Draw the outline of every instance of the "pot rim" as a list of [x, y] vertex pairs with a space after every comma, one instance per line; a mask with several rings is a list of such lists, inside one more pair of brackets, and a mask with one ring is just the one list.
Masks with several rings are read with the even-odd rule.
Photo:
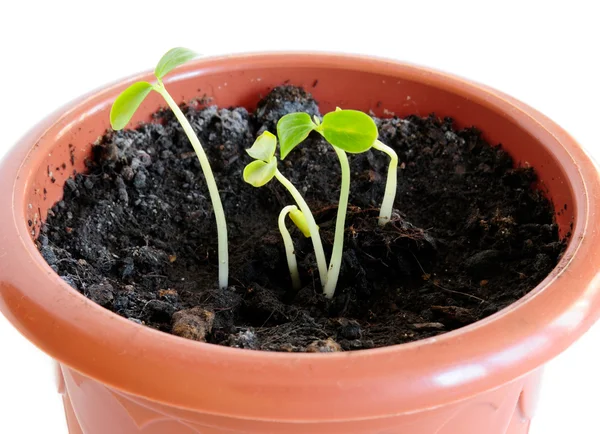
[[[272, 420], [273, 408], [277, 406], [278, 420], [329, 421], [389, 417], [394, 414], [415, 412], [460, 400], [497, 387], [535, 369], [565, 349], [591, 326], [600, 314], [600, 277], [594, 264], [600, 259], [600, 234], [593, 228], [600, 223], [600, 180], [596, 166], [580, 145], [559, 126], [531, 107], [490, 87], [444, 72], [379, 57], [319, 52], [269, 52], [239, 54], [199, 59], [173, 71], [166, 83], [197, 75], [234, 68], [258, 68], [284, 64], [346, 69], [397, 76], [468, 96], [487, 108], [510, 116], [550, 151], [570, 182], [576, 215], [569, 245], [556, 269], [526, 296], [497, 313], [478, 322], [438, 336], [404, 344], [375, 349], [325, 354], [274, 353], [230, 348], [188, 340], [139, 325], [93, 303], [62, 280], [45, 262], [31, 239], [24, 214], [27, 181], [43, 152], [32, 153], [33, 148], [48, 149], [53, 143], [43, 140], [53, 131], [68, 124], [77, 112], [87, 112], [110, 104], [115, 95], [134, 81], [151, 79], [152, 71], [143, 72], [94, 91], [52, 114], [26, 134], [3, 160], [0, 173], [0, 272], [0, 309], [22, 334], [49, 355], [82, 374], [118, 390], [164, 404], [221, 415], [258, 420]], [[290, 389], [298, 402], [281, 405], [281, 396], [289, 396]], [[341, 405], [360, 392], [360, 405]], [[28, 274], [17, 274], [18, 264], [28, 264]], [[337, 404], [323, 410], [323, 399]], [[321, 405], [307, 402], [312, 397], [319, 396]], [[199, 397], [197, 391], [210, 387], [210, 392]]]

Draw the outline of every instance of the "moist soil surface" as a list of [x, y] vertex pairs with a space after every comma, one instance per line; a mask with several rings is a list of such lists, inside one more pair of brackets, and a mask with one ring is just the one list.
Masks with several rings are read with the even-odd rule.
[[[399, 153], [398, 185], [393, 221], [382, 228], [377, 225], [378, 207], [383, 197], [389, 157], [375, 150], [350, 157], [352, 177], [342, 268], [334, 299], [323, 298], [311, 242], [287, 221], [294, 240], [303, 288], [293, 292], [282, 241], [276, 222], [281, 208], [294, 203], [290, 195], [275, 179], [260, 189], [244, 183], [241, 171], [252, 159], [244, 152], [265, 128], [273, 132], [279, 117], [297, 110], [319, 115], [318, 103], [301, 89], [282, 85], [265, 97], [252, 114], [243, 108], [217, 108], [202, 100], [182, 106], [204, 145], [215, 174], [228, 221], [230, 256], [230, 288], [221, 291], [217, 284], [216, 225], [204, 178], [188, 139], [170, 111], [156, 112], [155, 121], [132, 130], [108, 132], [96, 142], [85, 173], [66, 181], [63, 200], [53, 207], [37, 242], [43, 257], [65, 281], [95, 302], [135, 322], [184, 337], [232, 347], [274, 351], [339, 351], [381, 347], [430, 337], [473, 323], [511, 304], [533, 289], [556, 265], [566, 243], [559, 238], [551, 203], [531, 187], [537, 176], [532, 168], [518, 168], [502, 147], [486, 144], [477, 128], [455, 129], [451, 118], [415, 117], [376, 119], [382, 141]], [[332, 148], [315, 133], [279, 164], [279, 168], [304, 195], [317, 221], [328, 258], [331, 250], [340, 184], [339, 162]]]

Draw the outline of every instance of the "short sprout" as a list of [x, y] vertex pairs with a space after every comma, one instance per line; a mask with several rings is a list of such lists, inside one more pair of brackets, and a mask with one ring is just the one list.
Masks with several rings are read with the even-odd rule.
[[279, 215], [278, 222], [279, 229], [283, 239], [289, 271], [291, 277], [293, 289], [297, 291], [301, 288], [301, 283], [299, 275], [293, 242], [290, 234], [285, 224], [285, 218], [289, 215], [293, 222], [298, 226], [297, 221], [299, 221], [301, 225], [305, 225], [304, 229], [301, 229], [305, 236], [310, 237], [310, 233], [305, 233], [304, 230], [308, 230], [305, 219], [301, 211], [295, 205], [290, 205], [283, 208]]
[[246, 151], [255, 160], [247, 165], [243, 172], [243, 177], [246, 182], [256, 187], [263, 186], [275, 177], [288, 191], [293, 197], [303, 216], [302, 221], [297, 214], [292, 214], [291, 217], [301, 230], [305, 236], [309, 235], [312, 240], [313, 246], [315, 253], [320, 278], [323, 286], [325, 285], [327, 274], [327, 265], [318, 227], [311, 211], [301, 194], [294, 186], [277, 168], [277, 162], [275, 154], [277, 139], [272, 133], [265, 131], [255, 141], [252, 147]]

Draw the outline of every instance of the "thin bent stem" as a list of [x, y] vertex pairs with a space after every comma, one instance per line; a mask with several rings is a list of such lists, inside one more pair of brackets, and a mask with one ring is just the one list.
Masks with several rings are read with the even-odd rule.
[[390, 158], [390, 163], [388, 168], [388, 172], [384, 196], [380, 210], [379, 220], [378, 221], [380, 226], [383, 226], [390, 221], [394, 202], [396, 194], [397, 182], [397, 173], [398, 159], [397, 155], [393, 149], [378, 140], [376, 140], [372, 147], [387, 154]]
[[213, 173], [210, 164], [202, 146], [191, 125], [179, 107], [170, 95], [160, 80], [153, 87], [165, 100], [173, 112], [183, 129], [191, 143], [196, 153], [205, 177], [214, 211], [217, 226], [218, 244], [219, 278], [219, 285], [221, 289], [226, 289], [228, 285], [229, 262], [228, 257], [228, 250], [227, 229], [225, 216], [219, 193]]
[[334, 240], [327, 279], [327, 282], [324, 289], [324, 295], [328, 298], [332, 298], [336, 288], [341, 266], [343, 251], [345, 224], [348, 202], [350, 186], [350, 169], [346, 153], [337, 147], [333, 146], [340, 162], [341, 170], [341, 185], [335, 231]]
[[287, 261], [292, 283], [293, 289], [297, 291], [301, 288], [301, 284], [293, 242], [290, 234], [285, 224], [285, 218], [289, 213], [298, 208], [292, 204], [283, 208], [279, 215], [278, 224], [283, 240], [285, 248]]
[[321, 240], [319, 233], [319, 229], [314, 219], [313, 214], [300, 193], [290, 181], [277, 169], [275, 173], [275, 176], [280, 183], [288, 190], [296, 202], [298, 206], [306, 218], [312, 241], [317, 263], [317, 265], [322, 286], [325, 287], [328, 278], [327, 275], [327, 264]]

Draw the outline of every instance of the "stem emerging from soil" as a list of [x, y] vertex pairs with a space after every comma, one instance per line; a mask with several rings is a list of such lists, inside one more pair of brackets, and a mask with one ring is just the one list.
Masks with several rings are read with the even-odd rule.
[[394, 202], [396, 194], [397, 182], [397, 175], [398, 157], [394, 150], [390, 147], [377, 140], [376, 140], [372, 147], [387, 154], [390, 158], [390, 163], [388, 168], [388, 172], [384, 196], [380, 210], [379, 221], [379, 225], [383, 226], [390, 221]]
[[290, 234], [285, 224], [285, 218], [291, 211], [299, 209], [295, 205], [290, 205], [283, 208], [279, 215], [278, 221], [279, 229], [283, 238], [288, 266], [292, 282], [293, 289], [297, 291], [301, 288], [301, 283], [299, 275], [293, 242]]
[[217, 227], [218, 243], [219, 281], [219, 285], [221, 289], [226, 289], [228, 285], [229, 262], [228, 255], [228, 245], [226, 219], [216, 183], [210, 164], [203, 148], [191, 125], [179, 107], [167, 91], [160, 79], [153, 87], [165, 100], [173, 112], [183, 129], [191, 143], [198, 157], [208, 188], [215, 215]]
[[324, 295], [328, 298], [333, 298], [337, 283], [340, 271], [343, 253], [344, 233], [350, 186], [350, 169], [346, 153], [335, 146], [333, 146], [340, 162], [341, 170], [341, 185], [333, 246], [327, 278], [327, 282], [324, 288]]
[[277, 179], [290, 193], [296, 202], [306, 219], [310, 233], [315, 253], [320, 280], [323, 287], [325, 287], [328, 279], [327, 270], [327, 264], [319, 232], [319, 229], [315, 221], [312, 213], [310, 209], [300, 193], [290, 181], [278, 170], [276, 170], [275, 175]]

